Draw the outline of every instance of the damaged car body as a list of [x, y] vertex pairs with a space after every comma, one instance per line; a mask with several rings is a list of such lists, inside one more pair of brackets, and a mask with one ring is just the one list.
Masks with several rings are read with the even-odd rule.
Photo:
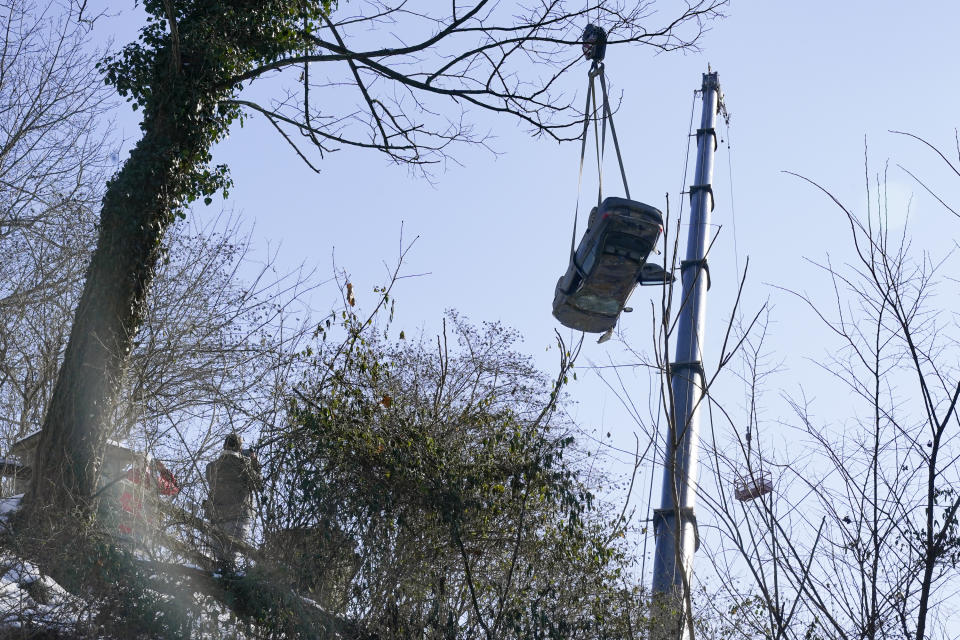
[[655, 248], [663, 227], [662, 214], [658, 209], [636, 201], [608, 196], [591, 214], [587, 229], [577, 249], [573, 253], [567, 270], [557, 283], [553, 304], [553, 314], [565, 327], [599, 334], [613, 328], [629, 297], [638, 282], [663, 285], [674, 280], [662, 267], [646, 263], [648, 256]]

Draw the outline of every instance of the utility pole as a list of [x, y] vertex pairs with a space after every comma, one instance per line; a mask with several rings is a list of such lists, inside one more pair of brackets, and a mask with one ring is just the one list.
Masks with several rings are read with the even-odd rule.
[[715, 127], [717, 112], [722, 100], [717, 72], [703, 74], [701, 126], [697, 131], [697, 158], [694, 184], [690, 186], [691, 214], [685, 260], [681, 262], [682, 293], [677, 331], [676, 358], [669, 368], [673, 404], [669, 420], [660, 509], [654, 511], [654, 527], [656, 543], [653, 567], [651, 615], [651, 638], [658, 640], [677, 640], [685, 635], [691, 622], [687, 617], [686, 597], [691, 587], [694, 553], [699, 544], [696, 516], [694, 511], [698, 470], [699, 414], [704, 397], [705, 376], [702, 360], [707, 290], [710, 278], [706, 260], [709, 237], [710, 214], [714, 204], [712, 187], [713, 161], [717, 143]]

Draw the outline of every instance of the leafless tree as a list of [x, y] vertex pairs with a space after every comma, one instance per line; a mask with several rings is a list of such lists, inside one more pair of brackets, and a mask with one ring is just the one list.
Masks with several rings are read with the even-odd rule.
[[254, 263], [250, 238], [236, 217], [227, 216], [199, 227], [188, 222], [171, 234], [168, 257], [160, 267], [147, 318], [133, 351], [113, 423], [116, 436], [128, 436], [139, 448], [164, 458], [197, 504], [207, 494], [203, 473], [204, 463], [220, 451], [226, 433], [235, 432], [252, 435], [277, 421], [285, 410], [287, 386], [299, 367], [299, 351], [315, 329], [309, 298], [316, 285], [313, 271], [276, 272], [276, 255]]
[[10, 0], [0, 4], [0, 129], [0, 408], [0, 432], [7, 444], [40, 423], [69, 331], [68, 319], [80, 289], [89, 251], [94, 239], [94, 208], [103, 194], [109, 151], [109, 128], [104, 121], [108, 94], [95, 69], [97, 54], [88, 48], [87, 28], [61, 12], [58, 4], [37, 5], [26, 0]]
[[[740, 437], [737, 457], [727, 457], [719, 447], [714, 450], [715, 473], [730, 474], [749, 456], [754, 467], [775, 470], [776, 493], [741, 505], [717, 494], [710, 501], [724, 539], [712, 549], [721, 582], [746, 629], [757, 635], [781, 638], [924, 638], [949, 636], [956, 621], [950, 602], [958, 596], [955, 585], [960, 537], [957, 530], [959, 502], [956, 487], [960, 479], [957, 401], [960, 394], [954, 309], [936, 293], [949, 282], [953, 253], [938, 258], [911, 243], [908, 224], [897, 232], [890, 226], [885, 172], [867, 180], [869, 211], [861, 218], [818, 184], [847, 227], [854, 260], [841, 266], [828, 259], [819, 265], [831, 287], [824, 297], [797, 294], [837, 343], [819, 363], [824, 376], [849, 391], [857, 413], [848, 417], [818, 419], [813, 401], [801, 394], [787, 396], [795, 418], [788, 422], [804, 445], [790, 447], [789, 457], [758, 449]], [[763, 371], [761, 348], [754, 349], [748, 371]], [[955, 161], [924, 141], [960, 177]]]
[[[725, 3], [717, 0], [699, 0], [668, 8], [649, 0], [641, 2], [604, 1], [581, 4], [559, 0], [538, 3], [480, 2], [458, 3], [440, 9], [431, 2], [367, 1], [341, 5], [309, 34], [310, 50], [254, 68], [231, 80], [242, 82], [260, 78], [268, 71], [277, 71], [299, 80], [268, 105], [251, 98], [237, 98], [237, 103], [267, 118], [306, 161], [312, 152], [326, 153], [349, 147], [368, 148], [384, 152], [395, 162], [414, 165], [429, 173], [431, 164], [448, 160], [455, 143], [486, 143], [488, 136], [475, 120], [477, 114], [488, 112], [517, 118], [531, 133], [558, 140], [576, 139], [582, 119], [576, 88], [567, 77], [580, 63], [579, 38], [587, 22], [595, 22], [609, 31], [611, 48], [634, 42], [661, 52], [692, 48]], [[331, 101], [347, 108], [331, 113]]]
[[5, 0], [0, 6], [0, 24], [3, 28], [0, 53], [0, 188], [0, 238], [7, 238], [16, 232], [29, 237], [31, 229], [40, 234], [46, 225], [54, 224], [59, 210], [96, 206], [103, 193], [107, 156], [104, 116], [109, 95], [96, 73], [97, 52], [89, 50], [86, 26], [75, 23], [74, 16], [61, 14], [58, 4], [36, 5], [28, 0]]

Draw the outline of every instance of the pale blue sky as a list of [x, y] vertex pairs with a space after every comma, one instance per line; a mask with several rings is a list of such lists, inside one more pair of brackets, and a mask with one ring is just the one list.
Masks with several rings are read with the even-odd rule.
[[[712, 221], [724, 229], [711, 257], [713, 284], [708, 304], [707, 363], [714, 363], [736, 286], [736, 267], [750, 257], [751, 272], [745, 306], [750, 311], [769, 298], [774, 309], [769, 347], [785, 368], [770, 384], [794, 390], [801, 384], [817, 399], [823, 419], [847, 414], [847, 401], [807, 363], [830, 349], [812, 314], [773, 285], [820, 294], [827, 282], [804, 258], [848, 260], [845, 223], [821, 192], [783, 171], [797, 172], [824, 185], [859, 212], [864, 210], [864, 141], [868, 143], [872, 174], [881, 170], [889, 157], [891, 205], [913, 199], [910, 225], [915, 245], [940, 255], [951, 246], [959, 222], [927, 196], [895, 163], [903, 164], [949, 196], [959, 183], [926, 148], [887, 129], [911, 131], [950, 151], [957, 122], [956, 60], [960, 2], [733, 0], [724, 19], [703, 38], [701, 52], [654, 55], [650, 49], [610, 47], [606, 72], [624, 101], [616, 117], [633, 197], [662, 208], [667, 190], [675, 211], [679, 203], [692, 94], [709, 62], [718, 73], [731, 116], [729, 157], [725, 141], [717, 156], [714, 186], [718, 204]], [[525, 335], [525, 347], [546, 369], [554, 366], [554, 355], [545, 351], [558, 325], [549, 313], [555, 282], [566, 266], [577, 183], [578, 147], [531, 139], [515, 122], [479, 115], [476, 121], [491, 128], [499, 158], [479, 149], [462, 148], [454, 153], [463, 166], [452, 166], [431, 184], [367, 151], [340, 151], [322, 162], [319, 176], [306, 168], [263, 120], [254, 116], [215, 150], [215, 162], [229, 163], [236, 184], [228, 204], [254, 225], [257, 243], [281, 247], [280, 264], [291, 267], [305, 261], [327, 271], [334, 248], [339, 266], [351, 271], [361, 305], [384, 276], [383, 262], [396, 259], [402, 220], [406, 239], [420, 236], [408, 260], [407, 273], [431, 272], [398, 286], [398, 328], [436, 330], [444, 309], [455, 308], [474, 320], [501, 320]], [[612, 433], [614, 443], [632, 449], [634, 426], [595, 375], [582, 375], [568, 389], [577, 403], [573, 412], [584, 427]], [[622, 327], [635, 350], [649, 350], [651, 289], [638, 289], [630, 303], [638, 311], [625, 317]], [[597, 345], [588, 337], [581, 362], [628, 361], [616, 343]], [[136, 18], [128, 14], [102, 24], [99, 37], [125, 33]], [[785, 448], [791, 436], [772, 427], [764, 436], [772, 447]], [[120, 110], [118, 125], [127, 138], [137, 137], [135, 119]], [[608, 163], [605, 184], [612, 195], [619, 189], [613, 165]], [[775, 422], [783, 408], [774, 397], [763, 417]], [[635, 401], [647, 403], [647, 383], [638, 375]], [[336, 292], [327, 287], [314, 301], [322, 311]], [[734, 408], [743, 398], [735, 383], [725, 389]], [[589, 202], [594, 184], [587, 180], [582, 201]], [[218, 210], [219, 203], [194, 213], [206, 217]], [[731, 160], [735, 200], [731, 201]]]

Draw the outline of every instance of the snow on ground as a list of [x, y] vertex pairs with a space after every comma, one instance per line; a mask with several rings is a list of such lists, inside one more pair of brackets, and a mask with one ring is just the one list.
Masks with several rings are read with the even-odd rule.
[[[7, 632], [22, 630], [33, 632], [40, 630], [60, 632], [66, 637], [73, 637], [78, 632], [92, 636], [97, 607], [72, 595], [48, 576], [42, 575], [37, 566], [17, 556], [14, 550], [0, 548], [0, 636]], [[199, 640], [218, 640], [222, 638], [247, 638], [246, 627], [226, 607], [201, 593], [195, 593], [204, 610], [194, 624], [195, 637]], [[23, 495], [0, 499], [0, 532], [4, 531], [11, 515], [19, 509]], [[197, 566], [188, 563], [184, 565], [200, 570]], [[167, 598], [162, 594], [154, 594], [161, 598]]]
[[[88, 604], [70, 594], [48, 576], [43, 576], [34, 564], [26, 561], [7, 551], [0, 551], [0, 631], [26, 628], [71, 631], [83, 626], [95, 613]], [[0, 529], [5, 528], [9, 517], [19, 508], [22, 495], [0, 499]]]
[[7, 520], [10, 514], [18, 510], [24, 494], [20, 494], [15, 496], [0, 499], [0, 526], [5, 526]]

